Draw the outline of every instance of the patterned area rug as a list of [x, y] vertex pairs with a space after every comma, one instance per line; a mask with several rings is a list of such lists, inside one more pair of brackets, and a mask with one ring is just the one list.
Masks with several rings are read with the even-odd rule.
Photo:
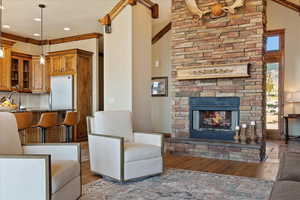
[[241, 177], [198, 172], [185, 170], [170, 169], [162, 176], [158, 176], [135, 182], [127, 183], [123, 185], [118, 183], [114, 183], [103, 179], [94, 182], [83, 186], [83, 195], [81, 200], [160, 200], [237, 200], [267, 200], [270, 194], [273, 182], [259, 179]]

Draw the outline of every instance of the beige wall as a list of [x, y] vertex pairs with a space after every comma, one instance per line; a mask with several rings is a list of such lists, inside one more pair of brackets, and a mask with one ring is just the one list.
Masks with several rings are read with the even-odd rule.
[[28, 54], [33, 55], [39, 55], [41, 51], [41, 50], [40, 46], [28, 43], [21, 42], [17, 41], [14, 42], [16, 42], [13, 46], [12, 51]]
[[108, 34], [104, 33], [104, 98], [104, 110], [128, 110], [132, 111], [132, 68], [132, 28], [132, 24], [133, 8], [130, 6], [126, 6], [122, 12], [113, 20], [112, 27], [112, 33]]
[[[299, 40], [300, 32], [300, 20], [299, 13], [278, 4], [270, 0], [268, 0], [267, 11], [267, 30], [281, 29], [285, 29], [285, 66], [284, 89], [284, 93], [300, 90], [300, 38]], [[300, 121], [293, 120], [290, 125], [290, 131], [294, 134], [300, 134]], [[292, 113], [293, 111], [293, 105], [289, 103], [285, 102], [285, 114]], [[300, 113], [300, 104], [295, 104], [295, 109], [296, 113]]]
[[[168, 97], [152, 97], [152, 111], [151, 109], [152, 117], [152, 127], [153, 131], [158, 132], [167, 133], [171, 133], [171, 80], [171, 30], [152, 46], [152, 77], [168, 77], [169, 83], [169, 87]], [[153, 25], [153, 36], [159, 32], [167, 23], [161, 23]], [[156, 65], [159, 64], [159, 66]]]
[[136, 4], [138, 5], [133, 7], [133, 15], [134, 13], [133, 22], [133, 86], [133, 120], [135, 131], [152, 131], [151, 124], [151, 95], [150, 91], [151, 81], [151, 71], [152, 53], [151, 49], [152, 45], [151, 41], [152, 37], [152, 21], [151, 14], [150, 10], [141, 4]]
[[104, 110], [129, 110], [133, 112], [134, 131], [151, 131], [151, 102], [150, 91], [151, 69], [151, 28], [152, 24], [151, 13], [148, 9], [139, 4], [133, 7], [131, 6], [126, 6], [118, 16], [112, 21], [112, 33], [104, 35]]

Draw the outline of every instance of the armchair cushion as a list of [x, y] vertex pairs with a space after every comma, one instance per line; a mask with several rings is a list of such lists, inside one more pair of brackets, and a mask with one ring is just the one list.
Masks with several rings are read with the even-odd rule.
[[127, 111], [103, 111], [99, 112], [96, 112], [94, 118], [92, 125], [92, 133], [95, 134], [102, 134], [120, 137], [122, 137], [127, 141], [132, 141], [133, 139], [133, 134], [132, 121], [131, 112]]
[[125, 163], [136, 161], [144, 160], [149, 159], [160, 157], [161, 157], [161, 147], [156, 146], [147, 144], [133, 143], [125, 143], [124, 146], [124, 157]]
[[21, 144], [17, 127], [17, 123], [14, 115], [10, 113], [4, 112], [0, 112], [0, 125], [1, 129], [0, 134], [0, 154], [23, 154], [23, 152]]
[[80, 176], [80, 166], [79, 162], [75, 161], [67, 160], [52, 160], [51, 163], [52, 186], [52, 194], [56, 193], [58, 191], [68, 183], [75, 178], [79, 176]]

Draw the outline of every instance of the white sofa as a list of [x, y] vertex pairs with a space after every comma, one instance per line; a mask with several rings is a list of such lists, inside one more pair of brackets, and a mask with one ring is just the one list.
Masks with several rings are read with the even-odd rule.
[[156, 175], [163, 173], [163, 134], [137, 133], [133, 133], [131, 112], [127, 111], [104, 111], [102, 112], [96, 112], [94, 117], [88, 117], [87, 119], [89, 136], [88, 134], [90, 158], [90, 167], [92, 172], [98, 174], [112, 178], [121, 182], [123, 182], [138, 178]]
[[41, 144], [21, 146], [19, 135], [17, 128], [16, 120], [13, 114], [9, 113], [0, 112], [0, 200], [18, 200], [22, 199], [27, 200], [74, 200], [79, 198], [81, 194], [80, 154], [80, 148], [79, 144]]

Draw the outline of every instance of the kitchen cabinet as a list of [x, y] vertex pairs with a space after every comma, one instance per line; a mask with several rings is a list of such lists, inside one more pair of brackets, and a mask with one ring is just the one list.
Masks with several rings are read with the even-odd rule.
[[14, 43], [14, 42], [3, 40], [2, 39], [2, 43], [4, 50], [4, 58], [0, 58], [0, 91], [10, 91], [11, 89], [11, 50]]
[[72, 49], [70, 50], [61, 51], [55, 52], [50, 52], [48, 56], [50, 61], [50, 76], [67, 75], [73, 75], [74, 85], [74, 101], [75, 109], [79, 114], [79, 123], [75, 128], [73, 132], [73, 140], [77, 142], [82, 141], [87, 139], [87, 134], [86, 117], [92, 114], [92, 57], [94, 53], [78, 49]]
[[48, 57], [46, 57], [46, 64], [40, 64], [40, 56], [32, 56], [32, 92], [35, 93], [49, 93], [50, 91], [50, 77], [49, 66], [50, 58]]
[[75, 53], [71, 51], [61, 51], [59, 52], [55, 52], [50, 58], [50, 75], [54, 76], [57, 75], [68, 75], [76, 73], [77, 63], [77, 58]]
[[10, 71], [11, 77], [10, 76], [11, 84], [11, 89], [20, 92], [31, 92], [31, 88], [32, 80], [31, 82], [32, 68], [32, 56], [27, 54], [15, 52], [12, 52], [11, 55], [11, 69], [10, 67], [11, 73]]

